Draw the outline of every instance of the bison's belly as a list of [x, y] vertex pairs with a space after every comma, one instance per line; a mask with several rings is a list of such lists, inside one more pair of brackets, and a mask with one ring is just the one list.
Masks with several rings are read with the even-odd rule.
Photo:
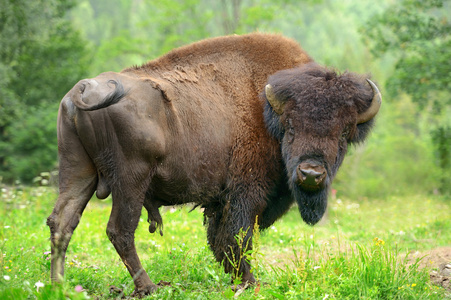
[[184, 182], [162, 183], [159, 179], [155, 179], [152, 185], [151, 192], [152, 197], [154, 197], [165, 203], [165, 205], [172, 205], [190, 203], [202, 204], [217, 201], [224, 190], [224, 185], [216, 184], [207, 181], [203, 184], [199, 183], [189, 183]]
[[169, 205], [176, 204], [181, 204], [193, 202], [200, 204], [215, 201], [224, 191], [226, 187], [227, 170], [225, 166], [225, 160], [210, 165], [190, 163], [186, 164], [182, 162], [166, 168], [162, 167], [158, 168], [156, 175], [152, 178], [150, 191], [152, 195], [165, 202]]

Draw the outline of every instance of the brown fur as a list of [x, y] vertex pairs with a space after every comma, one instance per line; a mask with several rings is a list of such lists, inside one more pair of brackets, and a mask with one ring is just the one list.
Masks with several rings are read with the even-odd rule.
[[[312, 62], [294, 68], [280, 71], [270, 77], [268, 81], [271, 85], [275, 97], [285, 104], [284, 113], [280, 116], [274, 113], [268, 103], [265, 110], [265, 119], [269, 130], [281, 143], [282, 152], [290, 188], [305, 222], [312, 225], [318, 222], [324, 213], [327, 205], [327, 193], [333, 179], [340, 166], [347, 151], [348, 144], [363, 142], [367, 136], [374, 123], [373, 119], [361, 124], [357, 124], [357, 116], [367, 110], [372, 101], [373, 92], [370, 86], [366, 81], [367, 77], [348, 72], [341, 74]], [[312, 191], [300, 188], [298, 182], [297, 169], [303, 162], [326, 168], [327, 175], [324, 187], [318, 191]]]
[[[58, 118], [58, 139], [60, 162], [60, 194], [54, 209], [48, 220], [51, 231], [52, 251], [52, 280], [63, 274], [64, 256], [71, 236], [89, 199], [96, 190], [99, 197], [106, 197], [111, 190], [113, 198], [113, 206], [107, 229], [108, 236], [134, 279], [137, 293], [150, 293], [156, 288], [142, 268], [134, 244], [134, 235], [143, 205], [149, 213], [150, 231], [154, 232], [163, 223], [158, 208], [163, 205], [172, 205], [192, 202], [203, 207], [209, 244], [219, 262], [223, 262], [227, 273], [234, 270], [227, 257], [239, 257], [239, 249], [234, 237], [241, 229], [248, 230], [249, 248], [254, 223], [257, 217], [262, 228], [267, 227], [287, 211], [294, 201], [287, 182], [279, 136], [264, 119], [263, 107], [266, 100], [259, 97], [271, 74], [311, 62], [311, 58], [293, 41], [278, 35], [256, 33], [242, 36], [230, 36], [204, 40], [175, 50], [142, 66], [129, 68], [119, 73], [107, 72], [94, 78], [80, 81], [62, 100]], [[243, 259], [238, 273], [243, 277], [243, 282], [255, 282], [248, 263]]]

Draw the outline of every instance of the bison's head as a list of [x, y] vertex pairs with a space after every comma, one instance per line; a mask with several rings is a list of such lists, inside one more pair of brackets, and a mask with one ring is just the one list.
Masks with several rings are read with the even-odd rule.
[[300, 212], [304, 221], [312, 225], [318, 222], [326, 211], [328, 190], [335, 175], [342, 162], [347, 151], [348, 144], [361, 142], [365, 139], [373, 124], [373, 119], [381, 106], [381, 96], [375, 84], [368, 79], [349, 72], [339, 75], [312, 62], [301, 67], [281, 71], [271, 76], [265, 89], [264, 96], [266, 98], [265, 119], [268, 129], [281, 143], [282, 153], [286, 168], [289, 186], [298, 204]]

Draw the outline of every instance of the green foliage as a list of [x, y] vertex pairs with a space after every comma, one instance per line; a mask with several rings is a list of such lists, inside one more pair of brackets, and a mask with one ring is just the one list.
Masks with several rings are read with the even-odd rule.
[[[0, 174], [4, 181], [11, 182], [17, 179], [27, 182], [42, 171], [48, 171], [56, 165], [55, 121], [56, 104], [76, 82], [86, 76], [95, 76], [104, 71], [117, 71], [134, 64], [138, 65], [180, 46], [205, 38], [234, 33], [240, 34], [255, 31], [277, 32], [296, 39], [313, 58], [323, 64], [363, 73], [371, 71], [382, 90], [384, 103], [374, 131], [364, 148], [352, 149], [335, 182], [335, 188], [350, 197], [384, 197], [391, 194], [425, 193], [436, 191], [446, 192], [449, 168], [446, 162], [451, 156], [448, 150], [447, 128], [451, 128], [449, 102], [450, 79], [449, 64], [449, 0], [407, 1], [338, 1], [328, 0], [282, 1], [258, 0], [211, 1], [203, 0], [126, 1], [122, 0], [100, 1], [81, 0], [76, 2], [59, 0], [43, 1], [4, 1], [0, 3], [0, 151]], [[39, 118], [45, 117], [47, 124], [39, 124]], [[420, 176], [425, 170], [429, 170], [427, 176]], [[70, 9], [66, 19], [62, 17]], [[366, 23], [365, 29], [358, 31]], [[407, 93], [413, 102], [406, 98]]]
[[6, 155], [4, 163], [9, 168], [8, 178], [19, 178], [26, 182], [30, 182], [43, 171], [55, 169], [57, 158], [56, 146], [57, 142], [55, 126], [55, 121], [57, 117], [58, 105], [52, 104], [43, 104], [39, 106], [31, 106], [16, 114], [16, 120], [9, 125], [7, 130], [8, 134], [8, 143], [2, 145]]
[[376, 126], [365, 145], [351, 148], [350, 153], [345, 159], [333, 184], [338, 194], [357, 199], [368, 197], [373, 198], [383, 198], [393, 195], [406, 195], [429, 194], [440, 188], [440, 182], [441, 170], [435, 167], [434, 151], [429, 133], [430, 131], [428, 118], [418, 113], [418, 105], [412, 102], [410, 98], [404, 95], [395, 102], [385, 101], [376, 120]]
[[[278, 18], [283, 17], [281, 11], [288, 11], [298, 5], [298, 1], [286, 0], [277, 2], [266, 0], [252, 1], [248, 0], [220, 1], [198, 0], [181, 1], [177, 0], [151, 1], [94, 1], [83, 0], [70, 13], [73, 23], [82, 31], [84, 35], [95, 47], [95, 59], [89, 70], [93, 76], [105, 71], [117, 71], [134, 64], [142, 64], [173, 49], [205, 38], [230, 34], [241, 34], [259, 30], [270, 31], [277, 30], [277, 26], [271, 23]], [[311, 5], [323, 1], [319, 0], [307, 0], [304, 5]]]
[[449, 49], [451, 45], [451, 21], [446, 13], [451, 7], [451, 1], [443, 0], [429, 0], [425, 1], [415, 0], [404, 0], [389, 7], [385, 13], [378, 16], [370, 21], [366, 28], [367, 38], [371, 39], [372, 51], [377, 57], [390, 51], [400, 58], [395, 67], [395, 71], [387, 83], [387, 88], [391, 95], [395, 96], [401, 93], [406, 93], [412, 96], [413, 100], [424, 106], [431, 100], [437, 101], [442, 105], [450, 105], [449, 98], [437, 97], [439, 91], [451, 91], [451, 74], [449, 63], [451, 56]]
[[[317, 257], [307, 254], [305, 259], [302, 253], [296, 253], [292, 268], [289, 266], [287, 270], [279, 275], [286, 278], [277, 293], [271, 293], [279, 299], [294, 299], [299, 295], [310, 298], [319, 299], [325, 298], [338, 299], [415, 299], [433, 297], [431, 287], [427, 284], [428, 278], [427, 271], [418, 269], [419, 258], [412, 264], [408, 264], [407, 255], [402, 261], [399, 250], [384, 246], [385, 242], [375, 237], [374, 243], [367, 246], [358, 243], [349, 245], [345, 251], [338, 252], [326, 247]], [[322, 282], [322, 285], [315, 285], [314, 282]]]
[[438, 127], [431, 131], [432, 139], [433, 142], [436, 147], [436, 155], [438, 163], [437, 163], [442, 171], [439, 178], [441, 183], [440, 187], [442, 192], [451, 192], [451, 187], [449, 184], [449, 178], [451, 178], [451, 129], [448, 124], [442, 127]]
[[17, 58], [13, 71], [17, 76], [13, 78], [10, 85], [17, 97], [21, 99], [20, 103], [29, 107], [36, 106], [42, 103], [58, 103], [63, 95], [85, 74], [88, 63], [85, 46], [82, 42], [79, 34], [71, 28], [70, 23], [63, 22], [56, 25], [47, 32], [48, 36], [44, 39], [36, 36], [36, 40], [30, 40], [25, 42], [21, 53]]
[[393, 74], [388, 78], [386, 86], [387, 94], [394, 99], [398, 99], [402, 94], [408, 94], [414, 102], [418, 103], [420, 109], [430, 108], [432, 114], [426, 110], [422, 115], [428, 118], [432, 144], [436, 154], [436, 166], [442, 174], [438, 187], [442, 192], [449, 191], [447, 178], [451, 171], [451, 166], [448, 162], [451, 158], [451, 152], [449, 146], [450, 139], [446, 138], [449, 134], [449, 113], [444, 118], [439, 111], [448, 111], [447, 107], [451, 104], [451, 69], [449, 63], [451, 59], [451, 22], [447, 13], [451, 8], [451, 1], [443, 0], [429, 0], [425, 1], [413, 0], [403, 0], [392, 5], [383, 13], [369, 21], [364, 30], [373, 54], [379, 57], [387, 53], [396, 57]]
[[65, 93], [86, 74], [88, 63], [87, 52], [84, 42], [68, 21], [63, 18], [65, 12], [73, 5], [72, 1], [63, 0], [41, 1], [1, 1], [0, 41], [0, 175], [6, 183], [18, 179], [28, 182], [42, 171], [47, 171], [55, 167], [56, 161], [56, 118], [57, 104]]
[[[164, 236], [149, 234], [146, 220], [140, 219], [135, 241], [140, 258], [152, 281], [157, 283], [161, 280], [171, 283], [145, 299], [297, 299], [301, 298], [322, 299], [328, 295], [329, 299], [443, 299], [446, 295], [445, 290], [429, 283], [428, 269], [423, 267], [430, 258], [413, 257], [407, 254], [449, 244], [450, 232], [442, 230], [451, 226], [448, 213], [450, 209], [449, 201], [435, 197], [429, 198], [417, 197], [413, 198], [390, 198], [383, 200], [364, 201], [359, 204], [345, 199], [330, 202], [329, 216], [320, 227], [312, 227], [302, 223], [297, 209], [292, 210], [278, 222], [260, 235], [256, 241], [261, 244], [257, 261], [253, 260], [252, 265], [259, 264], [256, 272], [261, 283], [239, 293], [231, 291], [230, 277], [215, 260], [207, 244], [205, 230], [202, 224], [202, 212], [195, 210], [189, 213], [189, 208], [173, 209], [162, 209], [165, 226]], [[110, 294], [110, 288], [115, 287], [127, 296], [133, 292], [134, 286], [131, 278], [105, 233], [112, 199], [101, 201], [94, 199], [89, 203], [69, 245], [65, 265], [65, 282], [61, 285], [50, 285], [50, 252], [49, 231], [45, 221], [57, 195], [52, 188], [14, 189], [2, 187], [0, 198], [0, 299], [88, 299], [109, 299], [120, 296], [121, 292]]]

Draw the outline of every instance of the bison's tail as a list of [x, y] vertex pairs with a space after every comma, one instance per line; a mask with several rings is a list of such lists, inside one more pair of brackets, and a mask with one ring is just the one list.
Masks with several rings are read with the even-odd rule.
[[[101, 109], [112, 105], [118, 103], [121, 99], [127, 95], [128, 91], [126, 91], [120, 81], [112, 80], [108, 80], [107, 83], [99, 83], [93, 79], [85, 79], [78, 82], [69, 95], [71, 100], [77, 108], [86, 111], [91, 111]], [[113, 90], [111, 85], [115, 85]]]

